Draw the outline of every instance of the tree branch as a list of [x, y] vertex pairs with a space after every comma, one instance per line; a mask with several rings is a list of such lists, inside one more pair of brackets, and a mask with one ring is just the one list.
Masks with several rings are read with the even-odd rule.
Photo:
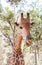
[[8, 34], [6, 36], [3, 32], [2, 34], [8, 39], [9, 39], [9, 41], [13, 47], [13, 41], [12, 43], [11, 39]]
[[[13, 32], [13, 43], [16, 43], [14, 42], [15, 40], [15, 27], [16, 27], [14, 23], [14, 29], [12, 26], [9, 20], [8, 22]], [[11, 41], [11, 40], [10, 39], [10, 41]]]
[[9, 20], [8, 22], [12, 30], [13, 32], [14, 30]]

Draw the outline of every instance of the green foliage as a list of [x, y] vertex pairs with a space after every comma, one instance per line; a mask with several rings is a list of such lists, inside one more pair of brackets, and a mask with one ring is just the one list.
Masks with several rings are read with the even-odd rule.
[[13, 24], [14, 26], [15, 19], [16, 18], [11, 18], [10, 20], [12, 25]]
[[31, 35], [33, 39], [33, 40], [37, 41], [35, 40], [40, 40], [41, 34], [41, 30], [42, 32], [40, 24], [42, 24], [41, 19], [41, 17], [37, 10], [32, 10], [30, 15], [31, 19], [31, 23], [32, 21], [36, 23], [35, 24], [33, 28], [31, 30]]
[[13, 23], [15, 21], [14, 14], [7, 6], [5, 9], [5, 11], [0, 17], [0, 19], [8, 22], [9, 21]]
[[10, 27], [6, 26], [4, 26], [3, 30], [10, 30]]
[[38, 11], [34, 9], [35, 10], [32, 10], [30, 15], [31, 17], [31, 21], [33, 21], [37, 24], [36, 25], [40, 23], [41, 21], [40, 15]]
[[2, 11], [2, 7], [0, 3], [0, 14]]
[[14, 15], [14, 14], [11, 10], [10, 11], [8, 7], [5, 8], [6, 12], [5, 15], [7, 19], [11, 19]]
[[42, 21], [42, 14], [40, 17]]

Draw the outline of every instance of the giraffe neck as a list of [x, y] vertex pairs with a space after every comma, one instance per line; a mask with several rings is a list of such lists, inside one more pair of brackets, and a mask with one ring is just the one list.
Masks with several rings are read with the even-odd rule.
[[15, 53], [19, 53], [20, 50], [21, 52], [21, 44], [22, 40], [22, 36], [19, 32], [19, 35], [18, 33], [15, 41], [15, 45], [13, 47], [13, 51], [17, 52]]

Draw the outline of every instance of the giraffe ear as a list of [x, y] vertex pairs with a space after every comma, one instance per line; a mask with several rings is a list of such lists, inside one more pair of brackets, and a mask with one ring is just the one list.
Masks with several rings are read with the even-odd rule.
[[16, 21], [14, 24], [15, 26], [19, 26], [19, 25]]
[[16, 27], [17, 26], [21, 29], [23, 28], [16, 22], [14, 23]]
[[30, 23], [30, 28], [32, 28], [35, 24], [35, 22], [31, 22], [33, 23]]

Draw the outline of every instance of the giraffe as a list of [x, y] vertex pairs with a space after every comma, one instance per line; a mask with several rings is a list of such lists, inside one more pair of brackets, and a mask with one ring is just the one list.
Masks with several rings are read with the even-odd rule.
[[23, 18], [23, 13], [21, 13], [21, 17], [19, 25], [18, 23], [15, 23], [15, 25], [20, 27], [20, 31], [17, 35], [16, 38], [15, 43], [12, 49], [13, 49], [13, 51], [12, 56], [10, 56], [7, 62], [7, 65], [25, 65], [24, 58], [24, 57], [21, 50], [21, 45], [23, 37], [25, 37], [26, 41], [26, 44], [30, 46], [32, 43], [30, 32], [30, 27], [35, 23], [30, 23], [30, 17], [28, 12], [27, 14], [27, 18]]

